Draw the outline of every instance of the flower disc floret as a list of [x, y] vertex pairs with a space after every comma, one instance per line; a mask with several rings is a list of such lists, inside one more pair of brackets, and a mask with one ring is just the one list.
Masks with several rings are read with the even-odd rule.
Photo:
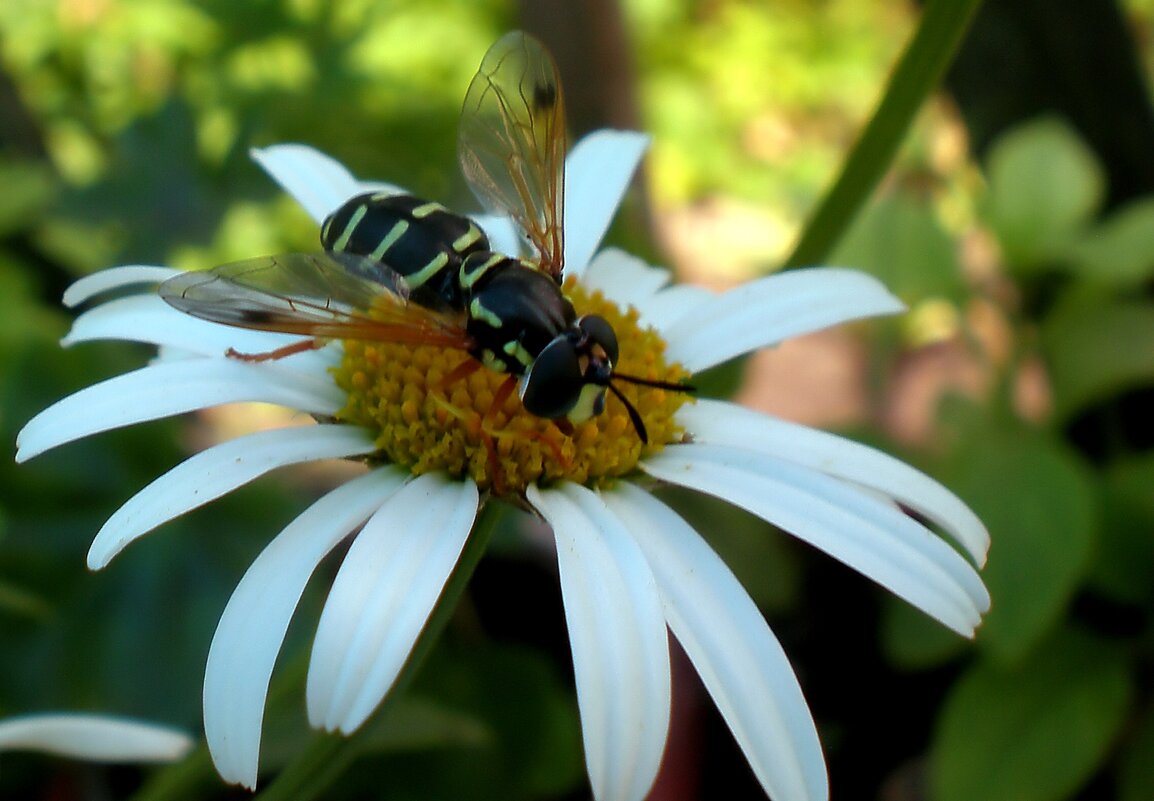
[[[604, 412], [577, 426], [566, 436], [553, 422], [526, 412], [516, 392], [510, 393], [498, 409], [492, 407], [508, 375], [481, 367], [461, 379], [451, 380], [452, 372], [472, 357], [463, 351], [441, 347], [345, 340], [344, 355], [334, 374], [336, 382], [347, 394], [347, 402], [336, 419], [373, 430], [381, 458], [420, 474], [441, 469], [456, 477], [470, 476], [479, 486], [521, 496], [529, 485], [565, 479], [594, 487], [633, 472], [641, 459], [680, 439], [682, 433], [673, 416], [689, 395], [622, 382], [614, 384], [637, 410], [646, 428], [649, 444], [643, 444], [620, 400], [609, 393]], [[664, 359], [665, 343], [655, 331], [640, 326], [636, 309], [623, 310], [596, 292], [587, 292], [571, 280], [565, 289], [578, 314], [600, 314], [614, 327], [622, 349], [617, 369], [626, 375], [674, 383], [688, 376], [686, 371]]]

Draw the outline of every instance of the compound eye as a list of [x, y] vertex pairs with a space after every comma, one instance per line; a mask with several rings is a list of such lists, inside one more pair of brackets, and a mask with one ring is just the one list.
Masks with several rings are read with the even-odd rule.
[[556, 338], [542, 350], [526, 373], [520, 389], [522, 404], [527, 411], [538, 417], [553, 419], [565, 417], [577, 403], [584, 383], [579, 359], [573, 343], [567, 337], [561, 336]]
[[586, 315], [581, 317], [576, 321], [576, 325], [588, 338], [592, 342], [601, 346], [604, 350], [610, 363], [615, 365], [618, 360], [619, 347], [615, 332], [609, 322], [599, 315]]

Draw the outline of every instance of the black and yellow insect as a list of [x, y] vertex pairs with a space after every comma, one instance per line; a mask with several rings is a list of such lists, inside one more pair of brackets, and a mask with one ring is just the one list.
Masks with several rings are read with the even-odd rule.
[[564, 102], [555, 62], [541, 43], [527, 34], [512, 31], [489, 49], [467, 92], [459, 127], [459, 160], [466, 179], [488, 211], [513, 219], [534, 252], [529, 259], [492, 252], [487, 236], [472, 221], [436, 203], [401, 194], [369, 193], [350, 199], [326, 219], [321, 230], [323, 253], [282, 255], [243, 261], [174, 277], [160, 286], [160, 295], [175, 308], [206, 320], [248, 328], [309, 335], [312, 340], [266, 354], [233, 356], [257, 360], [282, 357], [334, 338], [433, 345], [461, 349], [473, 357], [461, 375], [483, 366], [508, 375], [505, 393], [517, 386], [524, 409], [535, 416], [554, 420], [563, 431], [602, 412], [607, 389], [621, 399], [642, 442], [648, 438], [640, 416], [612, 382], [619, 380], [681, 392], [689, 387], [623, 375], [613, 370], [620, 354], [616, 334], [604, 317], [577, 314], [561, 289], [563, 270]]

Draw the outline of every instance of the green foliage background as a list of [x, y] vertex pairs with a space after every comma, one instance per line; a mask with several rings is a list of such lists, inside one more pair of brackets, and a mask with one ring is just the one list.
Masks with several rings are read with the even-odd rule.
[[[995, 605], [974, 645], [959, 640], [842, 569], [739, 513], [690, 498], [671, 498], [707, 533], [762, 605], [799, 669], [827, 748], [835, 796], [867, 799], [911, 779], [936, 801], [1143, 800], [1154, 792], [1154, 713], [1150, 686], [1154, 600], [1154, 441], [1140, 425], [1154, 385], [1154, 195], [1111, 206], [1101, 159], [1061, 117], [1037, 118], [1001, 136], [981, 158], [968, 151], [949, 101], [930, 102], [885, 179], [831, 258], [876, 273], [912, 306], [908, 317], [859, 328], [870, 371], [869, 407], [851, 433], [899, 453], [960, 493], [988, 523], [994, 543], [985, 576]], [[0, 110], [0, 430], [6, 443], [35, 412], [69, 392], [144, 363], [149, 353], [120, 344], [58, 349], [69, 318], [56, 299], [73, 278], [113, 264], [140, 262], [198, 267], [271, 252], [314, 248], [316, 228], [248, 162], [249, 146], [301, 140], [333, 154], [362, 176], [383, 178], [466, 209], [471, 205], [454, 163], [456, 119], [464, 89], [487, 45], [519, 21], [503, 1], [236, 0], [8, 0], [0, 5], [0, 69], [11, 83]], [[209, 639], [231, 588], [261, 546], [325, 486], [316, 473], [258, 482], [136, 544], [99, 575], [83, 568], [89, 539], [118, 504], [192, 449], [208, 424], [181, 420], [149, 424], [75, 443], [18, 468], [0, 459], [0, 716], [51, 708], [125, 713], [199, 729], [199, 686]], [[885, 88], [889, 69], [920, 18], [915, 7], [869, 0], [692, 3], [685, 0], [631, 0], [623, 4], [646, 127], [654, 138], [647, 180], [657, 217], [722, 198], [755, 211], [774, 234], [747, 269], [765, 272], [782, 260]], [[558, 605], [547, 560], [500, 532], [454, 622], [411, 692], [381, 720], [328, 798], [579, 798], [584, 780], [561, 616], [524, 616], [525, 607]], [[157, 790], [157, 774], [0, 754], [0, 798], [107, 798]], [[929, 432], [911, 440], [885, 424], [908, 364], [936, 350], [960, 354], [984, 376], [979, 388], [947, 393], [932, 405]], [[272, 700], [264, 765], [270, 772], [293, 761], [308, 738], [297, 685], [325, 587], [317, 581], [299, 612], [281, 668], [285, 690]], [[761, 797], [719, 722], [706, 711], [694, 719], [702, 790], [737, 780], [736, 797]], [[1148, 44], [1154, 6], [1137, 0], [1126, 6], [1139, 41]], [[620, 226], [615, 238], [665, 261], [640, 227]], [[205, 775], [186, 797], [242, 797]], [[1023, 399], [1040, 374], [1042, 403]], [[1154, 66], [1149, 45], [1136, 56]]]

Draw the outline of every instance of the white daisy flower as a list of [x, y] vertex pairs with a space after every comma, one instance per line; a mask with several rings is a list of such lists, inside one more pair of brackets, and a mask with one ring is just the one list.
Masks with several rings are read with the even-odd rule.
[[[535, 509], [554, 531], [589, 777], [597, 801], [640, 801], [657, 773], [669, 726], [670, 680], [667, 628], [684, 647], [768, 795], [777, 801], [826, 799], [827, 779], [816, 728], [788, 659], [749, 595], [697, 532], [645, 489], [657, 480], [714, 495], [760, 516], [854, 568], [963, 636], [972, 635], [990, 601], [975, 566], [983, 564], [989, 537], [976, 515], [942, 485], [886, 454], [853, 442], [721, 402], [643, 386], [621, 386], [650, 435], [643, 445], [622, 404], [610, 396], [605, 411], [565, 435], [522, 410], [515, 395], [491, 421], [488, 452], [475, 423], [489, 411], [502, 376], [483, 369], [448, 388], [436, 384], [464, 354], [437, 348], [345, 341], [263, 363], [226, 357], [226, 350], [264, 354], [301, 338], [224, 326], [183, 315], [164, 303], [152, 287], [175, 272], [158, 266], [118, 267], [80, 280], [64, 296], [71, 307], [107, 291], [142, 285], [144, 290], [105, 302], [80, 315], [64, 345], [105, 338], [141, 341], [160, 346], [154, 363], [67, 396], [29, 422], [18, 439], [20, 461], [82, 436], [238, 400], [278, 404], [316, 417], [317, 425], [251, 433], [196, 454], [132, 497], [98, 532], [89, 555], [90, 567], [101, 568], [130, 541], [280, 466], [322, 459], [365, 459], [369, 470], [319, 499], [269, 543], [240, 581], [220, 620], [208, 658], [203, 696], [207, 742], [220, 774], [228, 781], [255, 786], [264, 706], [273, 666], [295, 607], [316, 566], [342, 539], [353, 538], [320, 617], [308, 673], [307, 702], [312, 725], [348, 734], [362, 725], [390, 690], [469, 538], [480, 505], [495, 489]], [[565, 290], [580, 313], [600, 313], [616, 328], [624, 372], [672, 382], [763, 346], [842, 322], [902, 311], [902, 304], [868, 275], [844, 269], [814, 268], [773, 275], [718, 295], [690, 286], [668, 286], [669, 274], [613, 248], [593, 255], [648, 141], [639, 134], [603, 131], [581, 141], [566, 160]], [[333, 159], [298, 144], [255, 151], [258, 162], [319, 221], [351, 197], [383, 185], [361, 183]], [[496, 249], [515, 253], [517, 242], [508, 220], [483, 220]]]
[[195, 741], [185, 732], [169, 727], [122, 717], [77, 713], [45, 713], [0, 719], [0, 751], [33, 751], [101, 763], [156, 763], [176, 761], [186, 756], [195, 745]]

